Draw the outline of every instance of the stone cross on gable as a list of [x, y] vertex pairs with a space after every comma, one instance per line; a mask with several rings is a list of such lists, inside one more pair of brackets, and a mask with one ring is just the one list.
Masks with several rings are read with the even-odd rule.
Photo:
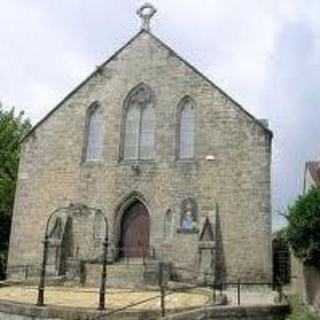
[[155, 14], [157, 11], [153, 5], [149, 3], [145, 3], [144, 5], [140, 7], [137, 11], [137, 15], [141, 18], [142, 22], [142, 24], [141, 28], [145, 30], [150, 31], [150, 23], [151, 19]]

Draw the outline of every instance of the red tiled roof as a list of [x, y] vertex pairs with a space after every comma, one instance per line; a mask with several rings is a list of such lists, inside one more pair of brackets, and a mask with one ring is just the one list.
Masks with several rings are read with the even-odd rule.
[[320, 186], [320, 161], [311, 161], [306, 163], [306, 169], [309, 171], [312, 178], [316, 184]]

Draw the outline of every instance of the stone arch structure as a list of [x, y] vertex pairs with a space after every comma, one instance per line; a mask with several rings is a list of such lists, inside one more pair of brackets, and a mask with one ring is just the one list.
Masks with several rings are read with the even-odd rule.
[[[124, 198], [116, 209], [115, 214], [113, 228], [113, 238], [115, 249], [115, 258], [118, 258], [122, 256], [131, 257], [139, 257], [143, 256], [143, 252], [149, 248], [150, 244], [151, 217], [149, 206], [141, 193], [137, 192], [132, 192], [131, 194]], [[130, 230], [128, 228], [136, 228], [140, 226], [142, 230]], [[135, 231], [138, 231], [140, 237], [135, 238]], [[131, 237], [132, 244], [130, 249], [128, 243], [128, 242]]]
[[96, 261], [101, 259], [103, 252], [103, 244], [106, 234], [106, 222], [104, 214], [100, 209], [92, 208], [80, 203], [72, 203], [67, 207], [62, 207], [55, 210], [49, 218], [47, 225], [46, 235], [48, 239], [48, 254], [47, 264], [48, 274], [59, 275], [73, 274], [72, 277], [79, 275], [80, 261]]

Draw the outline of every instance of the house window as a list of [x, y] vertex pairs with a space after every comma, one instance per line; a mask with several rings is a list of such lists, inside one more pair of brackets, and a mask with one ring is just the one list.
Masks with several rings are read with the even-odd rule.
[[124, 141], [124, 147], [123, 158], [128, 160], [145, 159], [152, 159], [154, 155], [154, 135], [155, 121], [154, 112], [153, 95], [151, 89], [144, 85], [140, 85], [131, 92], [127, 98], [126, 107]]
[[194, 147], [195, 125], [195, 107], [193, 101], [188, 96], [181, 101], [179, 109], [180, 110], [179, 115], [179, 150], [178, 155], [180, 159], [190, 159], [194, 158]]
[[102, 110], [98, 103], [94, 103], [88, 110], [87, 117], [87, 142], [85, 156], [85, 160], [90, 161], [101, 160], [103, 155], [103, 117]]

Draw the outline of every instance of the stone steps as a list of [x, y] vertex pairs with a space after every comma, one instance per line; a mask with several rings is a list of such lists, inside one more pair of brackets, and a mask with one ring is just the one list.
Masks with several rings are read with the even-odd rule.
[[108, 278], [107, 283], [112, 286], [124, 286], [143, 285], [144, 283], [144, 268], [143, 264], [115, 264], [117, 265], [112, 265], [108, 266]]
[[[125, 287], [123, 288], [132, 287], [141, 287], [145, 285], [145, 272], [147, 269], [148, 278], [152, 278], [152, 274], [155, 272], [156, 268], [155, 266], [150, 266], [147, 263], [146, 268], [140, 261], [136, 261], [130, 260], [130, 262], [125, 264], [124, 260], [114, 264], [107, 264], [107, 286], [116, 287]], [[100, 285], [101, 273], [102, 264], [86, 264], [86, 277], [85, 286], [94, 286], [98, 287]]]

